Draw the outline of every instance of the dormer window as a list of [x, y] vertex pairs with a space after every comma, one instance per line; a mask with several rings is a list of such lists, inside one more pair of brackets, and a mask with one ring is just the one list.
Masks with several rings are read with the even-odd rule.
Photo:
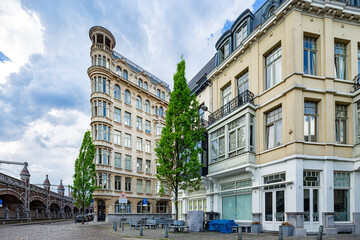
[[236, 47], [238, 47], [241, 43], [247, 36], [247, 24], [245, 24], [241, 26], [236, 32]]
[[273, 15], [274, 11], [275, 11], [275, 7], [273, 6], [269, 9], [268, 13], [268, 17], [271, 17], [269, 16]]
[[224, 61], [230, 54], [230, 45], [228, 40], [220, 49], [220, 63]]

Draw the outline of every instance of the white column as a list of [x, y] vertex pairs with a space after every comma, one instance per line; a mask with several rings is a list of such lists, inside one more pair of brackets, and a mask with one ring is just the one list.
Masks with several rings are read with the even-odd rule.
[[286, 200], [285, 208], [286, 206], [285, 212], [303, 212], [303, 159], [292, 159], [294, 160], [287, 161], [286, 169], [286, 181], [292, 181], [295, 183], [286, 186], [286, 197], [285, 202]]
[[334, 212], [334, 186], [333, 181], [334, 183], [333, 175], [334, 177], [333, 161], [330, 160], [326, 160], [324, 164], [324, 168], [323, 175], [324, 183], [322, 184], [320, 183], [323, 187], [324, 204], [323, 209], [324, 212]]

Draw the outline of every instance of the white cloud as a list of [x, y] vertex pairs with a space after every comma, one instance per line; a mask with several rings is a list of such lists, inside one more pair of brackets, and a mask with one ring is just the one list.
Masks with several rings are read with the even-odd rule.
[[12, 60], [4, 63], [0, 63], [0, 83], [4, 83], [6, 76], [13, 72], [17, 72], [21, 66], [22, 66], [27, 62], [30, 55], [36, 53], [42, 53], [44, 48], [43, 41], [43, 33], [44, 29], [37, 14], [35, 12], [27, 10], [21, 7], [19, 0], [0, 0], [0, 51]]
[[[31, 183], [41, 185], [48, 173], [51, 184], [59, 184], [61, 178], [64, 184], [72, 184], [72, 177], [74, 170], [74, 163], [79, 151], [83, 136], [90, 121], [90, 116], [75, 110], [57, 110], [53, 109], [43, 117], [29, 124], [29, 126], [21, 140], [9, 142], [0, 142], [0, 159], [10, 161], [29, 162], [29, 171], [31, 175]], [[9, 165], [2, 164], [0, 167], [0, 172], [19, 178], [19, 174], [22, 168], [21, 166]]]

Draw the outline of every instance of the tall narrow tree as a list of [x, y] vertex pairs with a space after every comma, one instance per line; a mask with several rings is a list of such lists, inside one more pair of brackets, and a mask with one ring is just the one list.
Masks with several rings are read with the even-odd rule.
[[169, 105], [166, 115], [166, 124], [162, 131], [162, 135], [155, 149], [156, 154], [158, 158], [158, 164], [156, 177], [161, 183], [160, 193], [164, 194], [165, 190], [164, 185], [173, 195], [176, 215], [176, 221], [178, 218], [178, 190], [195, 190], [199, 189], [201, 180], [200, 171], [202, 165], [198, 157], [202, 150], [199, 144], [203, 137], [204, 130], [200, 124], [200, 119], [198, 111], [198, 103], [195, 96], [190, 94], [190, 90], [185, 77], [185, 61], [182, 59], [177, 65], [177, 71], [174, 77], [174, 88], [171, 94]]
[[91, 203], [93, 192], [97, 187], [95, 185], [95, 165], [93, 162], [95, 155], [95, 147], [92, 141], [91, 134], [89, 130], [87, 130], [84, 135], [78, 158], [75, 161], [75, 172], [73, 176], [73, 184], [72, 188], [73, 192], [72, 194], [75, 200], [75, 205], [81, 209], [82, 219], [84, 219], [84, 212], [85, 208], [89, 207]]

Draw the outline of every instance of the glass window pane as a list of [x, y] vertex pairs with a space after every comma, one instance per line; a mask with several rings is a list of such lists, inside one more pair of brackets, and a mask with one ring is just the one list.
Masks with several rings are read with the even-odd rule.
[[272, 192], [266, 192], [265, 195], [265, 221], [272, 221], [273, 219], [273, 210], [272, 203], [273, 205], [272, 196]]

